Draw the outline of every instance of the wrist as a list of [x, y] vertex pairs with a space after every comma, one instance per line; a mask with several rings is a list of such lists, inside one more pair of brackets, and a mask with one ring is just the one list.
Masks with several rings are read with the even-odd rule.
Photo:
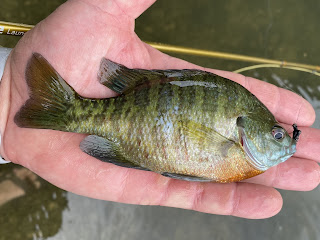
[[3, 153], [3, 147], [1, 143], [2, 138], [5, 127], [7, 121], [6, 121], [8, 113], [9, 105], [8, 101], [9, 99], [9, 86], [8, 75], [5, 71], [5, 68], [8, 57], [12, 49], [0, 47], [0, 164], [8, 163], [10, 161], [5, 161], [1, 156], [2, 151]]

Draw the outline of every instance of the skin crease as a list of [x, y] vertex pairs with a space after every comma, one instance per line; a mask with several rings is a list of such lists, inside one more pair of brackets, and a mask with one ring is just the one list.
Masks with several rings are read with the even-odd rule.
[[[232, 215], [245, 218], [268, 218], [279, 212], [282, 206], [282, 196], [273, 188], [304, 191], [314, 189], [320, 183], [320, 169], [318, 164], [320, 153], [320, 130], [310, 128], [315, 119], [315, 113], [310, 104], [294, 93], [264, 82], [233, 73], [202, 68], [159, 52], [141, 41], [134, 32], [134, 19], [144, 12], [155, 0], [128, 1], [124, 0], [70, 0], [60, 7], [52, 14], [24, 36], [9, 57], [6, 66], [0, 89], [0, 128], [2, 136], [1, 156], [17, 164], [21, 164], [55, 185], [68, 191], [94, 198], [136, 204], [158, 205], [190, 209], [215, 214]], [[240, 183], [223, 184], [190, 182], [170, 179], [155, 173], [123, 168], [94, 159], [81, 151], [78, 146], [85, 135], [55, 131], [18, 128], [13, 121], [14, 115], [29, 97], [24, 75], [27, 62], [33, 52], [40, 52], [71, 86], [82, 96], [99, 98], [115, 96], [115, 93], [98, 83], [97, 74], [101, 58], [106, 57], [131, 68], [159, 69], [174, 68], [196, 68], [216, 73], [240, 83], [258, 97], [287, 129], [292, 132], [291, 124], [296, 123], [302, 132], [294, 157], [261, 175]]]

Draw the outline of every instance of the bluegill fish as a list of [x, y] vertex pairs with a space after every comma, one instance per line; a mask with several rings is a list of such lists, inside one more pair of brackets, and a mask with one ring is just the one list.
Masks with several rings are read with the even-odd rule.
[[77, 94], [63, 79], [51, 65], [39, 53], [34, 53], [28, 63], [26, 71], [26, 76], [30, 97], [15, 116], [15, 122], [19, 127], [45, 129], [90, 134], [81, 142], [80, 147], [84, 152], [100, 160], [124, 167], [156, 172], [168, 177], [192, 181], [234, 182], [255, 176], [284, 161], [294, 154], [300, 132], [294, 124], [293, 138], [282, 128], [268, 109], [251, 93], [239, 84], [227, 79], [208, 72], [197, 70], [153, 70], [131, 69], [106, 59], [102, 59], [98, 77], [103, 85], [118, 93], [120, 96], [104, 99], [86, 99]]

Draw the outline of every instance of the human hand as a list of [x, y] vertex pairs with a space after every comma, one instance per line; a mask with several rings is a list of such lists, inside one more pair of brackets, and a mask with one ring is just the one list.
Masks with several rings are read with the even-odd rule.
[[[9, 57], [0, 88], [1, 114], [0, 127], [3, 139], [1, 149], [1, 155], [12, 162], [23, 165], [57, 186], [78, 194], [100, 199], [127, 203], [170, 206], [217, 214], [227, 214], [248, 218], [264, 218], [274, 215], [282, 208], [282, 197], [273, 187], [294, 190], [311, 190], [319, 184], [320, 178], [319, 157], [320, 130], [309, 128], [316, 116], [310, 104], [294, 93], [264, 82], [232, 73], [202, 68], [159, 52], [141, 41], [134, 33], [134, 19], [152, 4], [153, 0], [126, 1], [116, 0], [71, 0], [66, 3], [24, 36]], [[85, 135], [47, 130], [18, 128], [12, 119], [29, 96], [24, 76], [27, 62], [33, 52], [38, 52], [44, 56], [70, 85], [82, 96], [100, 98], [115, 96], [115, 93], [101, 85], [97, 80], [97, 72], [102, 58], [106, 57], [131, 68], [160, 69], [169, 69], [197, 68], [218, 74], [238, 82], [250, 90], [269, 108], [280, 122], [287, 124], [297, 123], [302, 132], [295, 155], [285, 162], [246, 182], [225, 184], [189, 182], [170, 179], [155, 173], [123, 168], [94, 159], [81, 151], [79, 145]]]

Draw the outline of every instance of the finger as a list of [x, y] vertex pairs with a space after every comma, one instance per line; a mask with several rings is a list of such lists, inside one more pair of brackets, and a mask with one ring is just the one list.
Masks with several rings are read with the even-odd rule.
[[[78, 147], [83, 137], [79, 134], [56, 132], [45, 130], [19, 129], [20, 136], [13, 145], [5, 149], [10, 149], [7, 153], [10, 159], [17, 161], [55, 185], [74, 193], [100, 199], [136, 204], [159, 205], [189, 209], [216, 214], [231, 215], [248, 218], [266, 218], [274, 215], [280, 210], [282, 203], [281, 195], [273, 188], [247, 183], [219, 184], [209, 183], [205, 184], [201, 183], [175, 180], [164, 177], [156, 173], [119, 167], [112, 164], [102, 162], [82, 152]], [[22, 154], [18, 154], [22, 145], [26, 151]], [[13, 138], [8, 134], [5, 138]]]
[[256, 79], [233, 73], [228, 73], [221, 71], [219, 71], [216, 73], [241, 84], [251, 92], [271, 111], [278, 121], [284, 123], [291, 124], [295, 123], [300, 126], [310, 126], [314, 123], [315, 119], [315, 112], [311, 104], [303, 98], [295, 93], [285, 89], [280, 88], [272, 84]]
[[267, 186], [288, 190], [305, 191], [309, 191], [315, 188], [319, 185], [320, 181], [320, 166], [314, 161], [292, 157], [285, 162], [278, 165], [268, 170], [264, 173], [255, 177], [245, 180], [245, 182], [260, 184]]
[[266, 106], [275, 116], [278, 121], [285, 123], [291, 124], [295, 123], [300, 126], [310, 126], [314, 123], [315, 119], [315, 112], [311, 104], [300, 96], [295, 93], [288, 90], [277, 87], [269, 83], [258, 80], [253, 78], [247, 77], [243, 77], [240, 83], [246, 87], [250, 91], [260, 99]]
[[122, 175], [126, 180], [120, 179], [116, 180], [119, 185], [115, 184], [114, 177], [111, 181], [110, 176], [105, 175], [102, 182], [112, 183], [113, 187], [120, 191], [116, 193], [108, 193], [109, 196], [118, 196], [112, 201], [148, 205], [157, 205], [187, 209], [214, 214], [227, 215], [231, 215], [246, 218], [253, 218], [253, 219], [270, 217], [278, 213], [282, 205], [282, 200], [280, 195], [275, 189], [259, 185], [243, 183], [224, 184], [191, 182], [184, 181], [167, 178], [155, 173], [150, 172], [146, 173], [138, 170], [126, 170], [126, 174]]
[[218, 183], [199, 183], [174, 180], [170, 180], [171, 183], [165, 191], [165, 196], [159, 203], [159, 205], [188, 209], [207, 213], [223, 215], [231, 215], [239, 217], [254, 219], [259, 219], [271, 217], [279, 212], [282, 206], [282, 199], [280, 194], [275, 189], [260, 185], [245, 183], [217, 184]]
[[[307, 127], [298, 127], [301, 132], [299, 139], [297, 143], [296, 151], [297, 152], [293, 155], [298, 158], [305, 159], [313, 160], [317, 162], [320, 162], [320, 130], [318, 129], [311, 128]], [[292, 132], [292, 126], [284, 124], [281, 124], [289, 133]]]
[[[282, 199], [279, 193], [275, 189], [259, 185], [244, 183], [223, 184], [190, 182], [170, 179], [155, 173], [123, 168], [104, 163], [97, 172], [91, 161], [90, 165], [81, 163], [81, 168], [72, 169], [68, 175], [68, 180], [73, 182], [68, 190], [81, 195], [86, 195], [90, 194], [90, 197], [111, 201], [143, 205], [158, 205], [188, 209], [212, 214], [231, 215], [245, 218], [258, 219], [271, 217], [279, 212], [282, 206]], [[59, 182], [52, 182], [59, 186], [61, 179], [60, 177]], [[62, 187], [66, 188], [64, 182]]]
[[83, 2], [87, 2], [89, 4], [99, 8], [103, 11], [105, 11], [117, 16], [122, 15], [127, 15], [134, 19], [138, 17], [140, 15], [156, 1], [157, 0], [137, 0], [133, 1], [121, 0], [105, 1], [107, 0], [86, 0]]
[[320, 131], [319, 129], [309, 128], [305, 128], [301, 127], [301, 133], [299, 138], [297, 146], [297, 150], [294, 156], [301, 158], [304, 158], [320, 162]]
[[273, 113], [278, 121], [289, 124], [295, 123], [300, 126], [311, 126], [315, 120], [315, 112], [311, 104], [300, 96], [292, 92], [285, 89], [279, 88], [272, 84], [252, 78], [243, 76], [244, 75], [224, 71], [205, 68], [198, 66], [176, 58], [171, 57], [150, 49], [150, 54], [153, 61], [153, 65], [161, 68], [168, 69], [172, 68], [179, 69], [186, 68], [190, 69], [194, 68], [212, 72], [216, 74], [232, 80], [242, 85], [255, 95], [260, 101], [264, 103], [269, 110]]

